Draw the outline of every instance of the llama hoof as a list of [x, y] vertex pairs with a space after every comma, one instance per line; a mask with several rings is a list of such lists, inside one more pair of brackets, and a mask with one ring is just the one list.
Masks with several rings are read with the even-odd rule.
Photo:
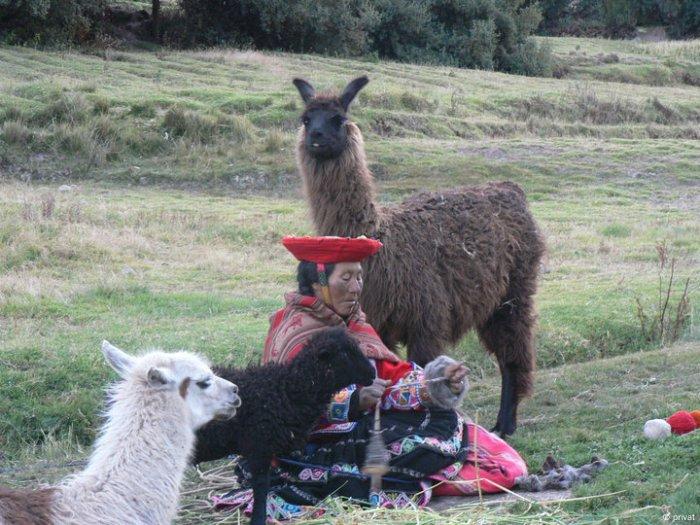
[[502, 439], [505, 440], [507, 439], [507, 435], [501, 431], [497, 424], [489, 431], [494, 434], [495, 434]]
[[514, 423], [509, 423], [503, 426], [498, 422], [491, 430], [492, 433], [496, 433], [501, 439], [505, 439], [514, 433], [516, 427]]

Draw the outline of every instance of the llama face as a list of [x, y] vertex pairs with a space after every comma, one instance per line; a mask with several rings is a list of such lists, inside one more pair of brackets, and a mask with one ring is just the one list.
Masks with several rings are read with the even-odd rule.
[[347, 129], [345, 125], [347, 121], [347, 112], [350, 104], [360, 90], [368, 81], [367, 77], [361, 77], [351, 81], [339, 97], [322, 95], [317, 96], [313, 86], [303, 79], [295, 79], [294, 83], [306, 105], [301, 121], [304, 128], [304, 147], [311, 156], [319, 160], [332, 159], [339, 157], [347, 146]]
[[214, 419], [229, 419], [235, 416], [236, 410], [241, 404], [237, 386], [230, 382], [215, 375], [205, 361], [196, 355], [188, 352], [179, 352], [169, 353], [157, 351], [136, 357], [128, 354], [103, 340], [102, 350], [106, 360], [115, 371], [126, 381], [134, 381], [155, 392], [168, 392], [185, 404], [193, 431]]
[[340, 112], [335, 104], [324, 104], [317, 104], [305, 111], [301, 120], [304, 127], [304, 145], [308, 153], [318, 160], [338, 158], [347, 145], [347, 130], [345, 126], [347, 119], [341, 110]]
[[198, 362], [192, 362], [178, 363], [177, 369], [177, 378], [174, 383], [178, 385], [178, 394], [186, 403], [191, 414], [192, 427], [196, 430], [213, 419], [229, 419], [234, 417], [237, 409], [241, 404], [241, 400], [238, 394], [238, 387], [232, 383], [215, 375], [211, 370], [208, 365], [197, 358]]

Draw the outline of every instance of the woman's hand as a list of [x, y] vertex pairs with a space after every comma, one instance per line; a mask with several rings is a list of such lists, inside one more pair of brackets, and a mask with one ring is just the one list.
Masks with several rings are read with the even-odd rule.
[[359, 410], [366, 411], [373, 408], [380, 400], [386, 389], [391, 383], [391, 381], [378, 378], [376, 378], [371, 385], [361, 388], [359, 394]]
[[461, 393], [465, 385], [464, 377], [465, 378], [469, 370], [463, 363], [453, 363], [445, 367], [445, 377], [453, 394], [458, 395]]

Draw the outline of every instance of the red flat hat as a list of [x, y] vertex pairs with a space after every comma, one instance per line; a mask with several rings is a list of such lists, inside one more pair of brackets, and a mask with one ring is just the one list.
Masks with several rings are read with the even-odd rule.
[[380, 241], [364, 237], [352, 238], [327, 236], [319, 237], [297, 237], [287, 236], [282, 239], [283, 244], [298, 260], [324, 264], [328, 264], [344, 262], [360, 262], [364, 259], [378, 252], [383, 245]]

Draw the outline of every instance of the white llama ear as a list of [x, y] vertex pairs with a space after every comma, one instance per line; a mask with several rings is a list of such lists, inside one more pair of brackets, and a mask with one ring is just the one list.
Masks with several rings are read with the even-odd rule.
[[315, 97], [315, 90], [310, 83], [300, 78], [296, 78], [292, 80], [294, 84], [297, 88], [301, 96], [304, 103], [308, 103], [312, 99]]
[[165, 370], [157, 367], [153, 367], [149, 369], [147, 377], [148, 379], [148, 383], [152, 386], [158, 387], [170, 384], [174, 382], [174, 380], [169, 373]]
[[101, 349], [104, 356], [109, 365], [123, 378], [125, 378], [132, 368], [134, 364], [135, 360], [134, 358], [118, 348], [112, 345], [108, 341], [104, 340], [102, 342]]

